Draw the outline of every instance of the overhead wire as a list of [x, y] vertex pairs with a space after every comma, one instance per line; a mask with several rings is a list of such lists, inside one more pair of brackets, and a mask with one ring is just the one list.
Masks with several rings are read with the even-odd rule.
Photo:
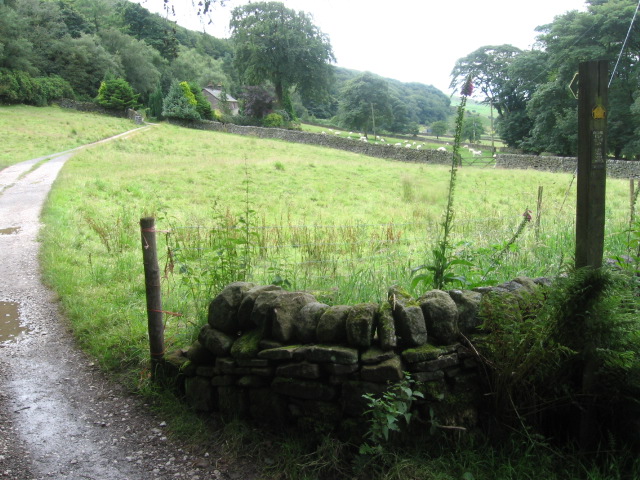
[[610, 78], [608, 85], [610, 87], [619, 63], [623, 53], [625, 47], [628, 40], [636, 17], [640, 6], [640, 0], [639, 0], [637, 5], [632, 19], [624, 41], [620, 51], [615, 65]]

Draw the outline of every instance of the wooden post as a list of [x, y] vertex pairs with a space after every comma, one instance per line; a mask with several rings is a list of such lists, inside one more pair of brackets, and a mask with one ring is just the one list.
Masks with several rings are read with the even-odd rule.
[[142, 249], [145, 277], [148, 329], [152, 367], [152, 373], [155, 377], [155, 370], [162, 361], [164, 353], [164, 332], [161, 293], [160, 272], [157, 253], [155, 227], [155, 220], [152, 216], [140, 219]]
[[608, 61], [581, 62], [579, 66], [578, 151], [577, 206], [576, 221], [576, 268], [588, 266], [601, 268], [604, 246], [606, 168], [606, 122], [608, 90]]

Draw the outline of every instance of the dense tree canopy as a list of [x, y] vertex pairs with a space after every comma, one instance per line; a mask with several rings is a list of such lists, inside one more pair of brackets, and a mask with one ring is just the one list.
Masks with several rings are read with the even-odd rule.
[[[149, 108], [152, 116], [162, 116], [163, 102], [173, 81], [186, 82], [193, 86], [194, 94], [209, 84], [222, 85], [229, 95], [242, 100], [246, 115], [257, 114], [260, 118], [276, 109], [286, 107], [290, 114], [294, 111], [301, 116], [328, 119], [336, 116], [347, 84], [364, 74], [331, 65], [333, 54], [328, 40], [306, 14], [287, 9], [277, 2], [256, 2], [237, 11], [234, 41], [215, 38], [203, 33], [187, 30], [159, 15], [149, 13], [143, 6], [123, 0], [0, 0], [0, 75], [4, 81], [0, 88], [0, 102], [43, 104], [65, 95], [84, 100], [96, 100], [101, 83], [110, 78], [120, 78], [131, 86], [140, 103]], [[370, 92], [370, 99], [360, 99], [368, 104], [371, 126], [374, 118], [379, 129], [416, 133], [419, 125], [447, 119], [451, 113], [449, 98], [434, 87], [416, 83], [404, 83], [391, 79], [380, 79], [383, 90]], [[278, 84], [283, 88], [277, 102], [262, 102], [256, 92], [278, 93]], [[238, 69], [243, 60], [258, 58], [266, 63]], [[191, 6], [168, 0], [167, 9], [189, 9], [196, 13]], [[250, 39], [251, 44], [243, 46], [241, 39]], [[264, 51], [272, 51], [281, 55], [264, 55]], [[200, 116], [207, 116], [202, 103]], [[384, 93], [384, 101], [379, 100], [379, 93]], [[246, 118], [237, 121], [254, 121]]]
[[230, 25], [235, 52], [234, 63], [243, 82], [248, 85], [257, 85], [269, 80], [273, 84], [279, 104], [285, 109], [290, 88], [294, 88], [305, 98], [318, 98], [328, 91], [331, 79], [330, 61], [334, 60], [332, 49], [328, 39], [312, 22], [310, 17], [303, 12], [297, 12], [278, 2], [255, 2], [233, 9]]
[[508, 145], [536, 153], [551, 152], [562, 155], [575, 155], [577, 151], [577, 102], [567, 89], [581, 61], [608, 59], [612, 75], [609, 91], [608, 120], [608, 145], [611, 156], [633, 158], [640, 154], [640, 143], [637, 139], [640, 132], [640, 110], [635, 104], [640, 96], [640, 71], [637, 66], [640, 55], [640, 22], [631, 23], [637, 4], [636, 0], [589, 0], [587, 12], [571, 11], [556, 17], [552, 23], [538, 27], [536, 50], [520, 51], [508, 45], [483, 47], [458, 61], [452, 73], [452, 85], [457, 85], [463, 76], [471, 74], [486, 103], [493, 103], [498, 113], [497, 131]]
[[365, 73], [351, 80], [345, 84], [340, 97], [338, 118], [341, 124], [346, 128], [357, 130], [366, 134], [374, 130], [375, 125], [389, 124], [393, 121], [392, 100], [387, 81], [369, 72]]

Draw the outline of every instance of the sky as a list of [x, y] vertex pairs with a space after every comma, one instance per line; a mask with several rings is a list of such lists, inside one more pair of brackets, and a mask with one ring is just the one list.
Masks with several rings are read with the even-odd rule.
[[[360, 71], [369, 71], [386, 78], [391, 78], [405, 82], [416, 82], [432, 85], [447, 94], [455, 93], [449, 90], [451, 72], [457, 60], [486, 45], [510, 44], [522, 49], [532, 49], [537, 34], [535, 27], [553, 22], [554, 17], [571, 10], [586, 11], [585, 0], [537, 0], [531, 3], [520, 0], [385, 0], [281, 0], [287, 7], [310, 14], [315, 25], [329, 37], [338, 66]], [[249, 0], [226, 0], [224, 8], [216, 4], [210, 16], [211, 25], [198, 17], [193, 6], [199, 0], [169, 0], [177, 15], [168, 14], [168, 18], [188, 28], [207, 32], [215, 37], [226, 38], [231, 34], [228, 27], [231, 9], [245, 3]], [[165, 15], [162, 0], [135, 0], [148, 10]]]

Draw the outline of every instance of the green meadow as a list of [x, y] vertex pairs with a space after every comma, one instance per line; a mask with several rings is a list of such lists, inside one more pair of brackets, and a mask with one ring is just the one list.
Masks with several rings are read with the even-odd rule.
[[[157, 219], [160, 264], [164, 272], [163, 291], [165, 309], [182, 314], [166, 321], [170, 346], [185, 346], [203, 322], [207, 303], [227, 283], [241, 279], [261, 283], [278, 283], [290, 289], [311, 291], [319, 300], [332, 304], [383, 300], [389, 286], [396, 284], [411, 289], [412, 269], [431, 261], [431, 252], [440, 230], [449, 176], [448, 167], [395, 162], [329, 149], [220, 133], [196, 131], [163, 124], [138, 135], [79, 152], [66, 164], [45, 207], [42, 257], [47, 280], [54, 285], [77, 328], [80, 339], [112, 368], [128, 361], [144, 363], [146, 348], [144, 287], [138, 221], [150, 215]], [[455, 202], [452, 254], [473, 264], [455, 272], [467, 280], [450, 286], [459, 288], [498, 283], [519, 276], [556, 276], [571, 265], [574, 245], [575, 182], [571, 175], [529, 171], [466, 167], [459, 170]], [[628, 222], [628, 183], [619, 179], [608, 181], [606, 256], [612, 257], [626, 253], [626, 226]], [[516, 241], [509, 243], [528, 208], [532, 218]], [[542, 205], [537, 208], [538, 186], [543, 186]]]
[[64, 109], [57, 107], [32, 107], [21, 105], [14, 106], [0, 106], [0, 169], [19, 162], [67, 150], [118, 134], [136, 127], [127, 119], [119, 118]]

